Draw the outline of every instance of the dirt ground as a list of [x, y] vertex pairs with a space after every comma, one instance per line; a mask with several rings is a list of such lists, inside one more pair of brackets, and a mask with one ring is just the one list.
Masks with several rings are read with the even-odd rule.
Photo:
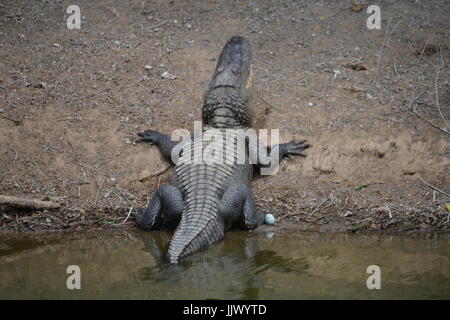
[[170, 134], [176, 128], [193, 129], [193, 121], [201, 119], [202, 98], [224, 43], [236, 33], [248, 38], [253, 46], [255, 98], [255, 127], [279, 129], [282, 143], [294, 139], [307, 139], [314, 147], [307, 150], [307, 157], [283, 162], [277, 176], [258, 177], [251, 183], [258, 205], [276, 216], [281, 225], [292, 225], [304, 230], [349, 231], [449, 230], [450, 203], [450, 91], [448, 62], [450, 55], [450, 7], [447, 1], [377, 1], [382, 17], [381, 30], [369, 30], [366, 25], [368, 1], [361, 1], [361, 7], [350, 1], [148, 1], [75, 1], [81, 10], [81, 29], [68, 30], [66, 9], [73, 1], [39, 1], [5, 0], [0, 3], [0, 194], [60, 202], [64, 206], [57, 210], [32, 211], [0, 209], [0, 232], [121, 228], [134, 228], [133, 215], [126, 219], [128, 213], [145, 206], [157, 187], [170, 181], [172, 170], [156, 148], [135, 143], [136, 133], [150, 128]]

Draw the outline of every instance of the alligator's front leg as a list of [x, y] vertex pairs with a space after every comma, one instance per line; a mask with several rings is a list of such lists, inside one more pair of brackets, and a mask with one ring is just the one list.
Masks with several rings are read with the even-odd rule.
[[262, 211], [256, 208], [255, 202], [250, 188], [244, 184], [236, 184], [226, 190], [219, 205], [219, 211], [222, 215], [228, 227], [232, 225], [235, 222], [240, 221], [243, 226], [248, 229], [254, 229], [263, 224], [264, 223], [265, 215]]
[[146, 231], [157, 228], [164, 219], [172, 225], [177, 225], [181, 217], [184, 206], [184, 201], [181, 193], [178, 188], [170, 184], [161, 187], [158, 189], [153, 197], [149, 202], [147, 209], [141, 214], [136, 217], [136, 220], [138, 227]]
[[294, 140], [293, 141], [286, 143], [276, 145], [272, 148], [268, 147], [265, 157], [258, 153], [257, 147], [255, 143], [249, 143], [249, 149], [252, 155], [257, 157], [257, 160], [255, 166], [262, 170], [266, 170], [266, 174], [274, 174], [273, 169], [278, 168], [279, 163], [282, 159], [287, 158], [291, 158], [291, 156], [298, 156], [307, 157], [302, 151], [312, 146], [305, 143], [307, 141], [305, 140], [298, 141]]
[[173, 142], [169, 136], [154, 130], [146, 130], [146, 131], [138, 133], [139, 138], [136, 142], [146, 142], [158, 146], [161, 152], [166, 159], [172, 162], [172, 156], [171, 158], [172, 151], [176, 144], [177, 143]]
[[306, 157], [305, 153], [300, 152], [312, 146], [309, 144], [305, 144], [306, 140], [304, 140], [298, 141], [294, 140], [290, 142], [277, 145], [272, 148], [268, 148], [269, 154], [270, 152], [270, 157], [277, 152], [278, 152], [280, 162], [284, 158], [288, 157], [289, 158], [294, 155], [303, 156], [301, 157]]

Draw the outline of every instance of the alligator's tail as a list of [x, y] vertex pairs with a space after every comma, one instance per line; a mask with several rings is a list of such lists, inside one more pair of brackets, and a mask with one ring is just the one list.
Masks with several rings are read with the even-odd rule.
[[224, 230], [224, 223], [218, 212], [217, 203], [201, 203], [197, 203], [190, 206], [187, 205], [182, 215], [182, 218], [170, 242], [168, 253], [168, 257], [171, 264], [177, 264], [180, 258], [206, 247], [211, 244], [221, 240], [223, 238]]

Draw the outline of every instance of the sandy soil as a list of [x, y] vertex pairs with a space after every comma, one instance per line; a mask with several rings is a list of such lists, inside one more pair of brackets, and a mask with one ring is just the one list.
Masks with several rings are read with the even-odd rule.
[[[361, 2], [364, 10], [358, 11], [351, 1], [237, 1], [232, 4], [228, 1], [76, 1], [81, 9], [82, 21], [81, 30], [69, 30], [66, 25], [68, 1], [37, 1], [5, 0], [0, 3], [0, 194], [59, 201], [64, 208], [50, 211], [12, 211], [6, 208], [0, 211], [0, 231], [19, 231], [135, 227], [132, 216], [124, 223], [127, 213], [145, 205], [158, 186], [169, 181], [173, 171], [155, 148], [134, 143], [136, 133], [150, 128], [169, 133], [178, 128], [193, 129], [193, 120], [200, 120], [202, 98], [222, 47], [229, 37], [239, 33], [250, 39], [254, 52], [255, 128], [279, 128], [282, 142], [305, 137], [313, 146], [306, 157], [284, 162], [277, 176], [259, 177], [251, 184], [259, 206], [272, 213], [284, 224], [295, 225], [306, 230], [363, 231], [447, 230], [450, 225], [446, 201], [450, 202], [450, 143], [449, 24], [450, 8], [447, 1], [378, 1], [382, 17], [381, 31], [366, 28], [368, 2]], [[163, 79], [163, 72], [168, 72], [177, 79]], [[425, 182], [440, 190], [436, 192]]]

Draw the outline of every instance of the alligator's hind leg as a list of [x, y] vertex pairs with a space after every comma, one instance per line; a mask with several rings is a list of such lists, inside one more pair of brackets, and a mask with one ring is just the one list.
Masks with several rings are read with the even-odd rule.
[[184, 203], [181, 192], [174, 185], [166, 185], [159, 188], [149, 203], [148, 206], [144, 212], [136, 217], [136, 221], [139, 228], [147, 231], [156, 228], [160, 224], [163, 219], [173, 224], [180, 220], [182, 211], [184, 207]]
[[138, 133], [139, 138], [136, 142], [145, 142], [149, 143], [153, 145], [157, 145], [163, 155], [167, 160], [171, 161], [171, 157], [172, 149], [175, 147], [176, 143], [172, 141], [170, 137], [157, 131], [153, 130], [146, 130], [146, 131]]
[[254, 229], [264, 223], [265, 214], [260, 210], [256, 208], [255, 202], [250, 188], [244, 184], [237, 184], [227, 189], [223, 195], [221, 202], [219, 204], [219, 211], [223, 216], [227, 225], [230, 225], [239, 220], [246, 229]]

